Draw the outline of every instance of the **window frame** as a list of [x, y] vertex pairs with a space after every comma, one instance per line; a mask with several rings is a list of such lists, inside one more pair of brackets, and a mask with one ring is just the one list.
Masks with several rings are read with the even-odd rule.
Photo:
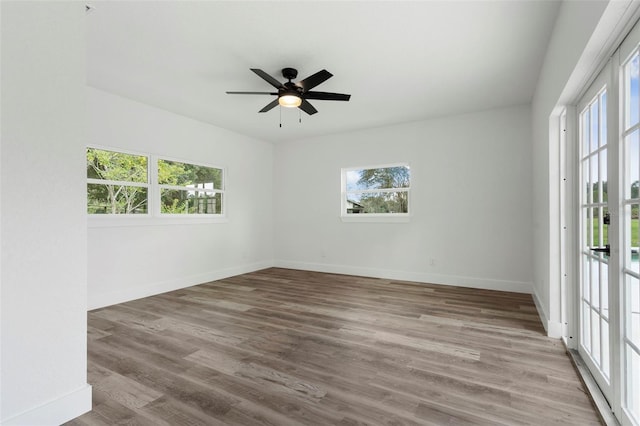
[[[226, 167], [190, 160], [124, 149], [92, 144], [85, 146], [85, 163], [86, 161], [86, 150], [94, 149], [147, 157], [147, 183], [108, 181], [129, 186], [142, 186], [146, 185], [148, 197], [147, 214], [94, 214], [86, 213], [89, 227], [145, 226], [195, 224], [222, 223], [228, 222], [226, 205], [228, 200], [226, 191], [228, 175]], [[163, 186], [158, 183], [158, 160], [168, 161], [220, 169], [222, 174], [221, 189], [214, 189], [209, 192], [220, 193], [222, 202], [220, 214], [199, 214], [185, 213], [179, 214], [161, 213], [161, 190]], [[88, 183], [104, 183], [104, 180], [85, 178], [85, 195]], [[164, 187], [179, 188], [171, 186], [164, 185]]]
[[[121, 214], [105, 213], [107, 214], [86, 213], [88, 217], [100, 217], [104, 216], [111, 217], [137, 217], [148, 218], [150, 215], [152, 206], [150, 202], [151, 198], [151, 160], [149, 154], [128, 150], [117, 150], [100, 146], [91, 145], [85, 147], [85, 162], [86, 164], [87, 152], [89, 149], [93, 149], [103, 151], [107, 151], [122, 154], [146, 158], [147, 178], [146, 182], [125, 181], [90, 178], [86, 177], [85, 195], [88, 184], [101, 185], [113, 185], [139, 187], [147, 189], [147, 204], [146, 213], [126, 214], [128, 213]], [[84, 204], [88, 207], [88, 202]]]
[[[154, 156], [154, 173], [155, 183], [154, 187], [157, 192], [157, 201], [154, 205], [154, 213], [159, 217], [166, 218], [164, 217], [180, 218], [189, 217], [193, 218], [216, 217], [224, 217], [226, 210], [226, 199], [225, 195], [226, 175], [225, 168], [202, 163], [197, 163], [186, 160], [162, 156]], [[204, 167], [221, 170], [221, 189], [194, 188], [192, 189], [215, 194], [221, 194], [221, 214], [216, 214], [162, 213], [161, 202], [162, 189], [177, 190], [191, 190], [187, 186], [160, 184], [158, 177], [158, 164], [160, 160], [191, 165]]]
[[[411, 198], [411, 182], [412, 178], [411, 173], [411, 166], [409, 162], [398, 162], [396, 163], [390, 163], [371, 165], [345, 167], [341, 168], [341, 186], [340, 219], [344, 222], [393, 222], [398, 223], [405, 222], [409, 222], [412, 215]], [[351, 191], [347, 191], [347, 172], [358, 170], [377, 169], [392, 168], [394, 167], [406, 167], [410, 170], [409, 181], [409, 186], [402, 188], [386, 188]], [[355, 193], [381, 193], [384, 192], [407, 192], [407, 213], [378, 213], [352, 214], [347, 213], [348, 194]]]

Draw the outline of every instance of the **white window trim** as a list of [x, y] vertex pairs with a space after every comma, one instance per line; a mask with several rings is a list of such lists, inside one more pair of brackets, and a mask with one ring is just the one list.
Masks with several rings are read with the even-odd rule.
[[210, 217], [202, 218], [203, 215], [188, 215], [168, 215], [166, 214], [161, 217], [150, 215], [88, 215], [88, 228], [116, 227], [158, 226], [171, 225], [192, 225], [201, 224], [224, 223], [230, 222], [227, 217]]
[[[130, 186], [148, 187], [148, 205], [146, 214], [87, 214], [89, 228], [114, 227], [147, 226], [199, 224], [224, 223], [229, 222], [225, 212], [228, 199], [226, 190], [228, 175], [226, 168], [192, 160], [181, 159], [149, 153], [134, 151], [118, 148], [96, 145], [87, 145], [85, 150], [91, 148], [147, 157], [147, 167], [148, 183], [111, 181], [87, 178], [85, 183], [96, 183], [100, 184], [115, 183]], [[199, 189], [207, 192], [220, 193], [223, 199], [221, 213], [209, 215], [199, 214], [164, 214], [160, 212], [160, 189], [170, 186], [158, 184], [158, 175], [157, 166], [158, 160], [164, 160], [215, 168], [222, 170], [222, 188], [213, 190]], [[187, 187], [176, 186], [175, 189], [183, 190]]]
[[376, 214], [348, 215], [350, 216], [344, 215], [340, 217], [342, 222], [367, 223], [406, 223], [410, 222], [410, 214], [390, 214]]
[[388, 213], [378, 214], [374, 213], [364, 214], [347, 214], [347, 193], [352, 193], [353, 191], [346, 191], [346, 176], [347, 172], [356, 170], [399, 167], [408, 167], [411, 169], [410, 163], [406, 162], [399, 162], [397, 163], [382, 164], [348, 167], [341, 168], [341, 189], [340, 218], [342, 222], [351, 223], [405, 223], [409, 222], [412, 215], [411, 200], [411, 182], [409, 187], [405, 188], [389, 188], [357, 191], [362, 193], [397, 192], [407, 192], [408, 196], [408, 213]]

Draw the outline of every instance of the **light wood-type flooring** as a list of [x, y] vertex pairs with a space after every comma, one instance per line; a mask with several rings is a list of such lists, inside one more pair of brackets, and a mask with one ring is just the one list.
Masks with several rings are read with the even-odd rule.
[[88, 381], [93, 387], [93, 410], [69, 423], [73, 425], [400, 425], [553, 425], [592, 425], [600, 423], [560, 341], [546, 337], [530, 295], [273, 268], [91, 311], [88, 316]]

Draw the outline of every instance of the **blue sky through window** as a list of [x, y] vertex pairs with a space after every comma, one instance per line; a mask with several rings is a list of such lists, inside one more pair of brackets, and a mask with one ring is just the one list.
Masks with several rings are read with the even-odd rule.
[[360, 190], [365, 189], [363, 185], [358, 185], [358, 181], [360, 177], [360, 170], [350, 170], [346, 172], [346, 190], [349, 191]]
[[[628, 92], [625, 94], [627, 111], [626, 118], [626, 127], [627, 129], [637, 124], [640, 118], [639, 102], [640, 88], [640, 73], [639, 75], [640, 55], [636, 53], [626, 67], [627, 84], [626, 85]], [[640, 146], [638, 139], [639, 135], [637, 130], [627, 136], [627, 142], [629, 173], [629, 180], [627, 184], [630, 186], [640, 179], [640, 154], [639, 150]]]
[[627, 128], [632, 126], [639, 122], [639, 107], [638, 103], [639, 87], [639, 55], [636, 53], [631, 61], [627, 64], [627, 75], [629, 80], [628, 85], [630, 93], [626, 94], [629, 98], [628, 109]]

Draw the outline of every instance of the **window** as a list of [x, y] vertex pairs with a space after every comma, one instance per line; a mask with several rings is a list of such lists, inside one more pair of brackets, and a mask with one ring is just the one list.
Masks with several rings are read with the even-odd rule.
[[222, 169], [159, 159], [158, 163], [158, 180], [160, 191], [160, 200], [161, 213], [166, 214], [222, 214]]
[[89, 214], [148, 214], [149, 185], [148, 174], [148, 157], [144, 156], [104, 150], [87, 148], [87, 210]]
[[408, 164], [399, 164], [387, 166], [351, 168], [342, 169], [342, 217], [353, 217], [366, 215], [375, 217], [386, 216], [409, 216], [410, 168]]
[[86, 150], [87, 172], [87, 213], [94, 216], [123, 216], [170, 217], [174, 216], [187, 217], [221, 217], [224, 213], [224, 170], [220, 168], [160, 158], [151, 155], [127, 153], [90, 147]]

